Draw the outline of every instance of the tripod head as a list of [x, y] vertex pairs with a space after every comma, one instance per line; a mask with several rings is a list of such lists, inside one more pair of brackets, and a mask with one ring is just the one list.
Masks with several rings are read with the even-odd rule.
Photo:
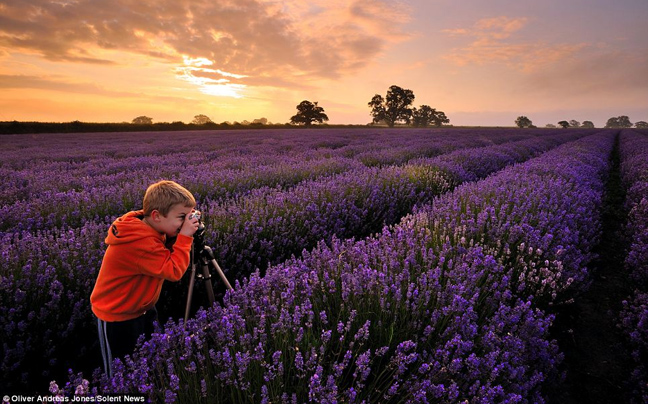
[[199, 219], [199, 225], [196, 231], [193, 236], [193, 245], [194, 255], [193, 253], [194, 260], [200, 259], [203, 254], [204, 254], [205, 250], [205, 241], [204, 239], [206, 227], [198, 215]]
[[209, 261], [215, 258], [211, 248], [205, 244], [205, 237], [206, 227], [201, 218], [202, 215], [200, 211], [194, 210], [188, 217], [189, 219], [198, 218], [198, 229], [193, 233], [192, 256], [192, 264], [204, 264], [205, 261]]

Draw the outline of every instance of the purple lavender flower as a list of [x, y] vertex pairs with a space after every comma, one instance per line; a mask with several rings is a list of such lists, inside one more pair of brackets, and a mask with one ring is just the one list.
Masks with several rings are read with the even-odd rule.
[[[27, 152], [3, 152], [3, 174], [15, 180], [3, 190], [1, 267], [6, 271], [0, 280], [1, 299], [9, 309], [0, 315], [3, 330], [2, 380], [16, 380], [36, 355], [44, 364], [65, 362], [73, 341], [94, 339], [87, 298], [103, 253], [105, 229], [115, 215], [138, 206], [143, 188], [155, 178], [172, 177], [195, 191], [210, 220], [207, 241], [221, 249], [218, 254], [229, 268], [253, 270], [307, 251], [301, 259], [291, 259], [260, 274], [240, 278], [237, 290], [226, 295], [223, 307], [212, 307], [183, 326], [173, 322], [140, 346], [134, 356], [117, 362], [115, 378], [96, 380], [103, 392], [143, 392], [160, 401], [186, 401], [184, 385], [233, 397], [242, 391], [274, 401], [307, 401], [310, 393], [324, 403], [352, 397], [358, 402], [374, 402], [392, 394], [454, 402], [460, 397], [522, 397], [532, 401], [557, 359], [546, 337], [545, 317], [528, 306], [514, 310], [517, 296], [550, 300], [571, 284], [579, 286], [598, 230], [587, 214], [595, 211], [609, 137], [595, 137], [590, 148], [569, 143], [544, 156], [540, 153], [587, 134], [560, 131], [554, 136], [543, 131], [464, 133], [450, 140], [444, 131], [380, 132], [358, 136], [334, 131], [324, 139], [298, 138], [297, 133], [263, 132], [265, 139], [239, 133], [223, 133], [222, 147], [205, 150], [202, 135], [183, 133], [164, 150], [130, 142], [133, 147], [117, 150], [112, 146], [117, 135], [89, 138], [96, 148], [73, 148], [74, 136], [57, 138], [63, 147], [55, 153], [28, 139]], [[504, 339], [497, 333], [516, 331], [515, 322], [529, 318], [523, 335], [540, 346], [533, 353], [521, 338]], [[485, 181], [462, 185], [445, 199], [438, 196], [461, 183], [480, 179], [509, 165], [540, 155], [538, 159], [516, 166]], [[509, 193], [534, 196], [522, 209], [506, 203]], [[432, 206], [390, 228], [414, 207], [433, 201]], [[25, 155], [40, 157], [44, 164], [30, 174]], [[542, 205], [557, 202], [561, 215], [547, 217]], [[197, 162], [190, 168], [165, 163], [169, 160]], [[530, 172], [532, 176], [507, 185], [517, 174]], [[532, 195], [534, 188], [547, 186], [551, 191]], [[569, 191], [563, 197], [553, 190], [561, 187]], [[454, 383], [468, 369], [469, 379]], [[83, 353], [91, 353], [94, 347], [82, 347]], [[488, 378], [490, 385], [475, 386]]]
[[625, 335], [630, 349], [634, 365], [631, 375], [631, 398], [635, 403], [648, 402], [648, 342], [648, 198], [646, 198], [648, 187], [648, 138], [637, 131], [625, 130], [621, 132], [620, 141], [621, 170], [622, 180], [627, 190], [626, 206], [629, 211], [627, 227], [631, 241], [624, 265], [636, 288], [628, 298], [622, 302], [623, 306], [618, 318], [618, 326]]

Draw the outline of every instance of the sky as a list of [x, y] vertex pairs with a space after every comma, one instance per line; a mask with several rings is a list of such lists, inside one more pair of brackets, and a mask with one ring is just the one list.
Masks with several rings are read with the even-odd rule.
[[384, 97], [391, 84], [414, 91], [414, 106], [427, 105], [445, 112], [453, 125], [513, 126], [517, 116], [528, 116], [537, 127], [563, 120], [591, 121], [601, 128], [611, 116], [628, 115], [631, 121], [648, 121], [648, 0], [331, 0], [312, 2], [297, 0], [0, 0], [0, 121], [95, 122], [129, 122], [142, 114], [158, 122], [190, 121], [201, 113], [218, 123], [265, 118], [274, 123], [287, 123], [302, 100], [317, 102], [325, 111], [331, 124], [365, 124], [371, 121], [369, 102], [376, 93]]

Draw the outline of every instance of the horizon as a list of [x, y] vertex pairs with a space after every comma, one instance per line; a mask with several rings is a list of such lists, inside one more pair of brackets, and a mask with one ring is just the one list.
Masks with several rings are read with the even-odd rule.
[[[43, 125], [68, 125], [72, 124], [91, 125], [123, 126], [144, 127], [160, 125], [171, 126], [178, 124], [199, 130], [222, 130], [231, 127], [249, 126], [253, 129], [259, 129], [281, 127], [289, 127], [297, 129], [304, 129], [317, 128], [324, 129], [328, 127], [333, 129], [338, 127], [363, 128], [371, 127], [379, 129], [441, 129], [464, 128], [501, 128], [524, 129], [591, 129], [591, 127], [579, 126], [568, 126], [564, 128], [556, 124], [550, 123], [546, 125], [526, 127], [519, 127], [514, 123], [507, 125], [462, 125], [449, 123], [438, 126], [431, 124], [424, 126], [415, 126], [411, 123], [397, 123], [391, 128], [385, 123], [364, 123], [354, 124], [325, 122], [321, 123], [314, 122], [310, 127], [304, 125], [287, 122], [270, 122], [265, 123], [246, 121], [232, 121], [212, 122], [207, 124], [179, 121], [153, 121], [149, 124], [145, 123], [137, 123], [124, 121], [120, 122], [82, 121], [77, 120], [69, 121], [14, 121], [0, 121], [0, 124], [13, 124], [28, 125], [32, 124]], [[604, 124], [593, 128], [600, 129], [624, 129], [619, 126], [608, 126]], [[640, 121], [632, 122], [632, 126], [627, 128], [645, 129], [645, 126], [637, 127], [633, 126]], [[183, 131], [188, 129], [183, 128], [171, 131]], [[584, 122], [578, 122], [581, 126]]]
[[596, 127], [604, 127], [608, 118], [625, 115], [633, 122], [648, 120], [648, 4], [643, 0], [550, 1], [541, 3], [494, 0], [487, 5], [475, 0], [456, 3], [449, 0], [333, 1], [315, 5], [296, 1], [251, 0], [218, 2], [141, 1], [136, 5], [115, 0], [98, 3], [89, 0], [23, 1], [0, 0], [0, 121], [122, 123], [144, 114], [157, 122], [188, 122], [201, 113], [217, 123], [265, 118], [278, 125], [288, 122], [302, 100], [317, 101], [329, 117], [329, 125], [365, 125], [371, 121], [369, 102], [375, 93], [384, 96], [391, 84], [414, 91], [416, 107], [425, 104], [445, 112], [453, 126], [514, 126], [517, 116], [527, 116], [537, 128], [563, 120], [592, 121]]

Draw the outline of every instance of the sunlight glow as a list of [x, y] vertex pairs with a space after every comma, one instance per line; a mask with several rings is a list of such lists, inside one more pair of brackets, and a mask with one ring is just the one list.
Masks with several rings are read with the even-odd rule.
[[200, 89], [201, 92], [208, 95], [229, 97], [236, 98], [243, 98], [243, 95], [241, 93], [247, 86], [240, 84], [226, 83], [228, 84], [211, 84], [203, 85]]
[[[247, 86], [243, 84], [236, 83], [232, 83], [230, 79], [240, 79], [248, 76], [223, 71], [219, 69], [211, 69], [203, 66], [211, 66], [214, 64], [210, 59], [200, 57], [196, 58], [191, 58], [187, 56], [183, 56], [184, 66], [176, 69], [176, 77], [197, 86], [200, 92], [207, 95], [238, 98], [243, 98], [243, 93]], [[208, 76], [216, 77], [220, 76], [220, 78], [212, 78]]]
[[193, 66], [197, 67], [213, 65], [213, 62], [208, 59], [200, 57], [196, 58], [191, 58], [187, 56], [183, 56], [183, 60], [185, 65], [188, 66]]
[[248, 77], [250, 76], [244, 75], [236, 74], [223, 71], [219, 69], [215, 70], [207, 69], [204, 70], [207, 71], [215, 72], [222, 75], [222, 76], [236, 78], [238, 79]]

